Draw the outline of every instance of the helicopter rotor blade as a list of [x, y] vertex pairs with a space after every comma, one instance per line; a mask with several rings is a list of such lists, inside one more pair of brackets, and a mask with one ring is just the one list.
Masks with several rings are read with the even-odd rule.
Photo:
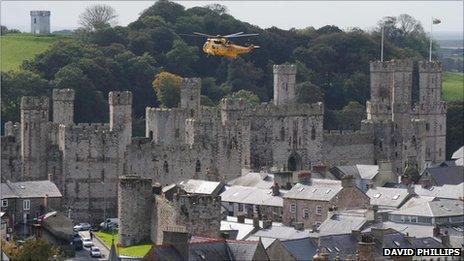
[[240, 34], [242, 35], [237, 35], [228, 37], [226, 38], [231, 38], [246, 37], [257, 36], [260, 34]]
[[214, 36], [202, 33], [194, 32], [193, 33], [193, 34], [206, 37], [217, 37], [215, 36]]
[[224, 37], [228, 38], [231, 37], [245, 33], [243, 32], [239, 32], [237, 33], [231, 34], [223, 36]]
[[178, 33], [178, 35], [188, 36], [193, 37], [203, 37], [201, 38], [205, 37], [205, 36], [190, 34], [188, 34]]

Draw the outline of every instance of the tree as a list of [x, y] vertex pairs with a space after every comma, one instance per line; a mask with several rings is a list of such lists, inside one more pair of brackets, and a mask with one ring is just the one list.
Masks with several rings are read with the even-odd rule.
[[245, 100], [248, 104], [252, 105], [256, 105], [260, 103], [259, 97], [257, 95], [250, 91], [246, 90], [240, 90], [238, 91], [228, 95], [227, 97], [229, 98], [238, 99], [240, 98]]
[[449, 159], [452, 154], [459, 148], [464, 145], [464, 139], [463, 135], [464, 131], [464, 100], [458, 101], [451, 101], [448, 103], [446, 119], [447, 136], [446, 139], [446, 149], [447, 159]]
[[180, 99], [180, 91], [181, 77], [171, 73], [167, 72], [162, 72], [156, 75], [152, 85], [156, 93], [159, 104], [164, 107], [170, 108], [178, 106]]
[[360, 129], [360, 126], [361, 122], [365, 117], [365, 108], [357, 102], [353, 101], [350, 101], [339, 113], [339, 126], [341, 129], [352, 130], [356, 130]]
[[13, 260], [50, 260], [54, 255], [59, 256], [59, 249], [56, 247], [47, 243], [47, 242], [41, 239], [29, 239], [20, 247], [18, 251], [13, 252], [11, 258]]
[[118, 16], [114, 8], [110, 6], [102, 4], [98, 4], [87, 7], [84, 12], [80, 14], [79, 19], [79, 23], [85, 28], [90, 31], [92, 31], [108, 27], [112, 25], [116, 24], [116, 20]]
[[194, 63], [199, 59], [198, 54], [198, 48], [194, 46], [188, 46], [185, 42], [180, 39], [174, 41], [173, 47], [166, 55], [168, 62], [168, 70], [180, 75], [185, 76], [193, 76]]
[[296, 89], [297, 102], [300, 103], [311, 103], [322, 102], [324, 98], [324, 94], [320, 87], [310, 82], [305, 82], [297, 84]]

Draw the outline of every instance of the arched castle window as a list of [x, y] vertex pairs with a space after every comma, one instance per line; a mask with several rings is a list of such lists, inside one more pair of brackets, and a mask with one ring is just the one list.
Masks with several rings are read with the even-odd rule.
[[281, 127], [280, 134], [280, 138], [282, 141], [285, 140], [285, 128], [283, 127]]
[[414, 134], [412, 137], [412, 142], [415, 147], [416, 141], [416, 137]]
[[201, 164], [200, 160], [197, 160], [196, 163], [195, 171], [197, 172], [201, 172]]
[[398, 152], [395, 152], [395, 158], [398, 158]]
[[426, 131], [429, 131], [430, 127], [430, 124], [428, 123], [426, 123]]
[[164, 171], [165, 173], [169, 173], [169, 166], [167, 162], [168, 161], [164, 161], [163, 165]]
[[314, 125], [311, 130], [311, 140], [315, 140], [316, 136], [316, 131], [314, 127]]
[[439, 157], [441, 157], [442, 153], [442, 149], [440, 147], [439, 152]]
[[153, 131], [149, 131], [149, 139], [152, 140], [153, 140]]

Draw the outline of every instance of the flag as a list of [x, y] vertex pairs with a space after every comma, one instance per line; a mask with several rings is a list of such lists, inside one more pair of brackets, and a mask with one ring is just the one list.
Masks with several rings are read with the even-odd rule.
[[433, 24], [440, 24], [441, 22], [441, 20], [437, 18], [433, 18]]

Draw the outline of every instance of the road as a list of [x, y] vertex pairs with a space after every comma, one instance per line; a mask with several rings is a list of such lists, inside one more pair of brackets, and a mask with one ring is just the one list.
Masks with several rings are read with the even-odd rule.
[[[95, 246], [99, 248], [102, 254], [102, 258], [94, 258], [90, 257], [89, 248], [85, 248], [85, 246], [83, 250], [76, 251], [76, 256], [73, 258], [66, 259], [66, 261], [77, 261], [98, 260], [108, 260], [109, 254], [109, 250], [104, 246], [97, 240], [96, 241], [95, 236], [93, 241], [94, 245]], [[89, 238], [90, 236], [88, 231], [80, 231], [79, 234], [82, 237], [87, 237]]]

